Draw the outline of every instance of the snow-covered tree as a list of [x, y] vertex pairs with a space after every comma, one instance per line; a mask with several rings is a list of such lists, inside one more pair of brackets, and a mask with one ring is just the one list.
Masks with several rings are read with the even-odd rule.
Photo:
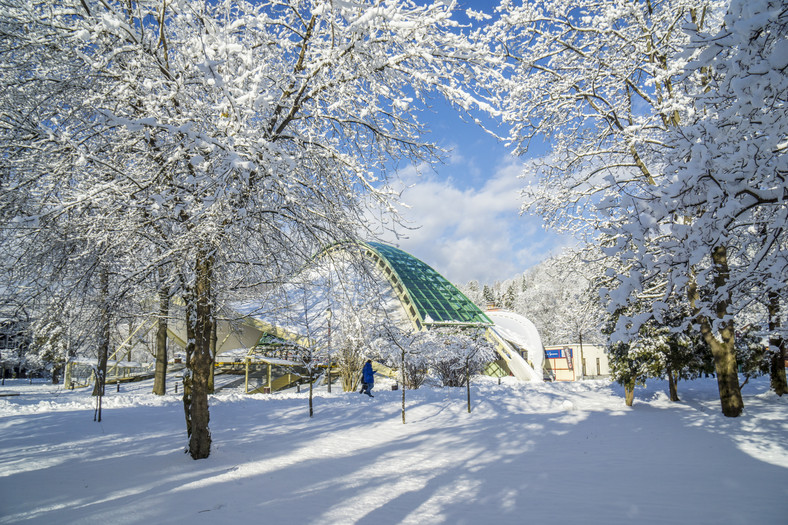
[[591, 233], [610, 211], [607, 201], [618, 197], [622, 216], [629, 211], [630, 202], [620, 198], [647, 192], [660, 174], [664, 130], [677, 123], [675, 109], [669, 104], [680, 87], [674, 81], [684, 62], [678, 55], [690, 38], [679, 28], [693, 19], [708, 25], [722, 2], [689, 0], [649, 1], [550, 0], [542, 2], [501, 2], [498, 19], [485, 30], [495, 51], [507, 56], [513, 71], [503, 83], [495, 77], [489, 86], [496, 91], [503, 118], [511, 127], [510, 138], [519, 154], [527, 151], [532, 139], [543, 137], [549, 141], [552, 153], [530, 165], [525, 175], [532, 183], [524, 192], [526, 210], [542, 214], [550, 226], [563, 230]]
[[478, 281], [472, 280], [464, 286], [458, 286], [462, 291], [467, 298], [475, 304], [484, 310], [487, 306], [483, 294]]
[[503, 308], [510, 310], [514, 310], [516, 299], [516, 290], [515, 283], [511, 282], [507, 287], [502, 299], [502, 304]]
[[363, 320], [354, 315], [346, 315], [339, 319], [339, 333], [335, 336], [334, 343], [336, 347], [336, 364], [345, 392], [352, 392], [357, 389], [369, 342], [366, 336], [367, 328]]
[[601, 344], [603, 339], [601, 329], [604, 318], [604, 308], [598, 295], [599, 278], [603, 271], [599, 260], [600, 256], [598, 252], [589, 248], [584, 251], [568, 250], [537, 265], [527, 271], [523, 276], [523, 290], [517, 295], [515, 311], [535, 323], [545, 344], [566, 344], [572, 342], [580, 343]]
[[[652, 313], [659, 320], [668, 312], [668, 295], [681, 293], [690, 299], [694, 322], [713, 352], [724, 414], [736, 417], [742, 409], [736, 357], [737, 323], [753, 303], [774, 304], [770, 318], [761, 318], [761, 326], [771, 325], [774, 361], [781, 363], [784, 353], [784, 328], [780, 328], [787, 294], [785, 276], [788, 269], [785, 196], [788, 191], [786, 153], [788, 93], [788, 40], [788, 13], [783, 2], [769, 1], [744, 2], [733, 0], [728, 7], [722, 28], [710, 32], [694, 23], [685, 28], [693, 40], [687, 46], [688, 61], [680, 78], [688, 94], [675, 103], [681, 124], [670, 129], [665, 140], [672, 151], [665, 158], [664, 175], [654, 189], [640, 199], [631, 217], [610, 229], [622, 234], [615, 248], [624, 263], [631, 268], [612, 295], [618, 305], [644, 290], [652, 290]], [[784, 366], [775, 367], [779, 385], [784, 385]], [[631, 325], [634, 330], [643, 320], [637, 317]]]
[[407, 389], [417, 389], [422, 386], [427, 377], [430, 364], [429, 357], [431, 346], [429, 331], [418, 331], [410, 327], [404, 328], [398, 324], [389, 320], [385, 320], [373, 327], [375, 338], [372, 342], [372, 346], [386, 365], [400, 373], [399, 382]]
[[655, 376], [655, 369], [659, 367], [658, 355], [654, 355], [647, 346], [617, 341], [611, 343], [607, 348], [611, 378], [625, 388], [625, 402], [627, 406], [632, 406], [634, 399], [634, 390], [637, 385], [644, 385], [648, 378]]
[[[600, 278], [605, 272], [601, 254], [598, 249], [590, 246], [583, 249], [567, 248], [563, 252], [540, 263], [515, 278], [484, 286], [490, 297], [500, 296], [502, 300], [499, 306], [525, 316], [535, 324], [544, 343], [550, 345], [574, 342], [596, 344], [603, 344], [602, 325], [606, 317], [604, 307], [599, 297]], [[473, 282], [459, 289], [482, 309], [487, 308], [487, 302], [478, 294], [474, 294]]]
[[327, 319], [320, 295], [311, 292], [312, 284], [307, 282], [296, 282], [294, 287], [296, 292], [290, 295], [297, 301], [293, 303], [283, 305], [285, 316], [297, 318], [292, 322], [303, 328], [298, 333], [305, 339], [303, 344], [293, 343], [294, 357], [306, 371], [309, 391], [308, 400], [308, 409], [309, 417], [313, 417], [314, 412], [313, 403], [313, 385], [318, 367], [324, 356], [327, 346], [320, 335], [327, 332]]
[[437, 376], [442, 386], [465, 386], [467, 397], [467, 411], [471, 413], [470, 380], [472, 375], [479, 372], [482, 366], [496, 358], [495, 346], [485, 338], [485, 328], [443, 328], [429, 331], [429, 335], [432, 341], [428, 342], [432, 348], [430, 357], [432, 370]]
[[[83, 215], [85, 240], [108, 218], [118, 225], [109, 247], [124, 247], [119, 276], [141, 282], [165, 272], [157, 284], [184, 298], [186, 312], [191, 390], [184, 398], [191, 457], [206, 458], [210, 450], [208, 399], [211, 364], [211, 338], [217, 306], [231, 285], [234, 267], [258, 268], [268, 282], [300, 266], [320, 246], [359, 235], [366, 206], [392, 208], [381, 180], [394, 159], [432, 160], [437, 150], [421, 139], [422, 127], [415, 114], [431, 95], [439, 95], [466, 110], [480, 103], [463, 83], [483, 61], [452, 20], [452, 3], [420, 5], [407, 1], [345, 3], [301, 0], [249, 2], [65, 0], [56, 3], [26, 0], [4, 9], [0, 20], [5, 36], [2, 107], [14, 109], [3, 115], [3, 221], [21, 231], [31, 224], [90, 206], [96, 213]], [[246, 249], [249, 237], [257, 237], [254, 252]], [[28, 189], [25, 199], [10, 197]]]
[[672, 294], [684, 295], [695, 308], [691, 321], [713, 350], [723, 414], [736, 417], [742, 411], [735, 357], [733, 316], [747, 301], [745, 288], [784, 293], [784, 219], [782, 161], [785, 66], [782, 61], [785, 10], [780, 2], [735, 2], [681, 0], [593, 2], [557, 0], [519, 5], [503, 2], [500, 18], [488, 32], [516, 69], [506, 83], [500, 83], [501, 106], [519, 151], [526, 151], [530, 140], [540, 134], [551, 141], [554, 150], [528, 174], [536, 182], [525, 193], [527, 209], [543, 214], [553, 227], [590, 232], [598, 229], [610, 258], [610, 271], [619, 281], [610, 292], [611, 312], [646, 299], [653, 305], [630, 319], [622, 315], [612, 337], [627, 341], [651, 318], [660, 324]]
[[678, 392], [678, 382], [682, 379], [693, 379], [699, 376], [704, 369], [709, 354], [708, 347], [697, 332], [689, 331], [682, 333], [676, 332], [673, 327], [650, 322], [642, 326], [636, 342], [638, 355], [649, 360], [648, 369], [652, 377], [668, 379], [669, 390], [668, 394], [671, 401], [679, 401]]
[[743, 377], [742, 388], [751, 378], [756, 377], [770, 373], [771, 357], [769, 354], [769, 347], [758, 332], [749, 327], [736, 334], [736, 355], [737, 361], [740, 365]]
[[482, 299], [484, 304], [480, 305], [481, 308], [486, 308], [490, 305], [496, 305], [497, 303], [496, 297], [492, 287], [485, 284], [482, 291]]
[[29, 313], [24, 305], [12, 302], [2, 302], [0, 306], [0, 382], [4, 383], [6, 372], [10, 370], [12, 375], [19, 369], [25, 358], [30, 342], [29, 334], [31, 321]]
[[55, 311], [51, 309], [36, 319], [31, 328], [31, 342], [30, 347], [25, 357], [26, 361], [36, 362], [39, 368], [48, 369], [52, 375], [53, 384], [57, 383], [61, 373], [69, 359], [76, 355], [77, 346], [71, 333], [75, 335], [79, 333], [70, 326], [70, 322], [75, 319], [66, 311], [58, 307]]
[[433, 349], [433, 342], [428, 331], [417, 331], [411, 327], [404, 328], [388, 319], [382, 319], [374, 328], [374, 340], [370, 343], [385, 364], [400, 372], [400, 382], [402, 386], [401, 399], [401, 409], [402, 423], [406, 424], [406, 389], [419, 389], [426, 378], [430, 364], [430, 356]]

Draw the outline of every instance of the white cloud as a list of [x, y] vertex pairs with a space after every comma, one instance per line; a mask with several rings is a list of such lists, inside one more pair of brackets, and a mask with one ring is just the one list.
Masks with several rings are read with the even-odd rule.
[[[519, 194], [524, 182], [517, 177], [523, 172], [523, 163], [512, 157], [507, 157], [496, 166], [490, 166], [490, 175], [484, 180], [474, 177], [479, 182], [475, 188], [472, 181], [440, 177], [433, 172], [419, 174], [419, 170], [411, 166], [399, 172], [403, 191], [401, 201], [409, 206], [401, 211], [402, 217], [413, 230], [398, 228], [399, 239], [393, 234], [387, 235], [385, 239], [424, 261], [453, 282], [462, 284], [474, 279], [486, 283], [510, 278], [554, 253], [559, 244], [566, 243], [562, 239], [543, 230], [541, 218], [519, 214], [521, 204]], [[464, 159], [456, 154], [440, 171], [451, 174], [453, 166], [457, 173], [468, 173], [468, 168], [462, 165]]]

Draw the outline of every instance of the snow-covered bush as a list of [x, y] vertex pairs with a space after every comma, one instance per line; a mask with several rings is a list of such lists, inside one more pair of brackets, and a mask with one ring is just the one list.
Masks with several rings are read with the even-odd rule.
[[[639, 312], [629, 312], [629, 316], [639, 315], [646, 319], [635, 336], [623, 341], [613, 339], [608, 344], [608, 353], [612, 379], [625, 387], [627, 404], [631, 405], [634, 387], [644, 385], [647, 378], [656, 378], [667, 379], [669, 386], [669, 396], [672, 401], [678, 401], [678, 381], [682, 379], [693, 379], [709, 369], [711, 354], [707, 345], [700, 335], [688, 327], [689, 307], [685, 302], [672, 297], [670, 315], [661, 315], [658, 321], [650, 312], [644, 311], [645, 305], [639, 304]], [[611, 332], [614, 326], [619, 326], [619, 320], [627, 316], [612, 316], [609, 321], [605, 331]]]
[[333, 356], [345, 392], [355, 391], [358, 386], [362, 368], [365, 360], [368, 345], [365, 327], [362, 321], [356, 316], [351, 315], [338, 321], [341, 327], [333, 341], [336, 349]]
[[372, 346], [385, 364], [394, 370], [399, 371], [399, 379], [405, 388], [412, 389], [418, 389], [424, 382], [428, 376], [432, 347], [430, 333], [426, 331], [417, 331], [413, 329], [404, 329], [390, 322], [383, 321], [375, 329], [375, 335]]
[[661, 365], [659, 355], [654, 354], [647, 345], [630, 344], [618, 341], [611, 343], [607, 348], [611, 378], [625, 388], [625, 401], [627, 406], [632, 406], [635, 386], [643, 386], [649, 377], [655, 377], [657, 371]]
[[496, 358], [494, 346], [484, 338], [484, 329], [454, 328], [448, 329], [437, 329], [430, 332], [430, 340], [427, 344], [431, 345], [432, 351], [430, 355], [430, 367], [441, 386], [452, 387], [467, 385], [472, 375], [480, 372], [483, 366]]

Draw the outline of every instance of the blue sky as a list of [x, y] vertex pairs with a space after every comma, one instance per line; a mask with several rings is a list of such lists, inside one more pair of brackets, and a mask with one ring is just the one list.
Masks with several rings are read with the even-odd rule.
[[[398, 174], [406, 188], [401, 199], [410, 207], [401, 210], [401, 215], [413, 229], [400, 231], [404, 236], [397, 239], [391, 234], [384, 238], [427, 263], [452, 282], [464, 284], [471, 280], [487, 283], [511, 278], [557, 252], [572, 240], [545, 231], [540, 217], [519, 213], [522, 202], [519, 195], [526, 181], [519, 178], [529, 158], [514, 158], [506, 146], [474, 124], [463, 122], [459, 115], [444, 105], [439, 105], [434, 116], [422, 115], [432, 131], [427, 138], [451, 152], [446, 162], [433, 168], [408, 165], [399, 170]], [[540, 148], [535, 154], [543, 154], [547, 148]]]
[[[410, 207], [400, 210], [403, 218], [412, 229], [400, 229], [401, 237], [389, 233], [384, 239], [424, 261], [451, 281], [462, 285], [474, 279], [484, 284], [511, 278], [559, 251], [573, 240], [544, 230], [541, 217], [520, 213], [522, 203], [520, 192], [526, 182], [520, 177], [529, 158], [514, 158], [506, 146], [474, 124], [465, 122], [446, 103], [436, 102], [433, 113], [422, 113], [419, 118], [428, 125], [431, 132], [426, 139], [451, 152], [445, 163], [432, 168], [423, 166], [403, 166], [398, 172], [402, 184], [407, 188], [401, 198]], [[470, 7], [478, 11], [492, 12], [498, 0], [460, 0], [461, 10]], [[543, 145], [528, 156], [545, 154], [549, 148]]]

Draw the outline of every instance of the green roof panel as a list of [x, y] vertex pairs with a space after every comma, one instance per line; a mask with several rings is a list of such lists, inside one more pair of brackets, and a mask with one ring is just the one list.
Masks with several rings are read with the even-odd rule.
[[492, 324], [491, 320], [471, 301], [451, 283], [427, 264], [400, 249], [382, 243], [368, 242], [366, 244], [388, 263], [409, 293], [422, 320], [427, 324]]

